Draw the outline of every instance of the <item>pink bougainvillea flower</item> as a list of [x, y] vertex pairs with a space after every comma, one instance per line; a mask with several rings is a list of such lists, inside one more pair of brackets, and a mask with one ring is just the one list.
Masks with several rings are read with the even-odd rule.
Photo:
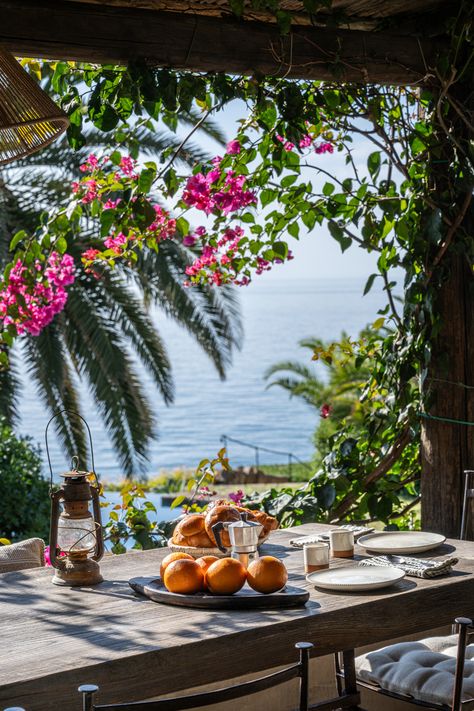
[[109, 199], [104, 203], [103, 208], [105, 210], [111, 209], [115, 209], [121, 202], [121, 198], [119, 198], [115, 200]]
[[154, 233], [155, 240], [159, 241], [173, 237], [176, 231], [176, 220], [169, 217], [169, 213], [158, 205], [154, 205], [154, 209], [156, 217], [154, 221], [148, 226], [147, 231]]
[[81, 172], [92, 172], [98, 168], [99, 168], [99, 161], [95, 155], [96, 154], [90, 154], [86, 160], [85, 163], [81, 164], [79, 168]]
[[85, 193], [81, 200], [82, 203], [87, 204], [91, 202], [98, 197], [98, 186], [96, 180], [92, 179], [88, 179], [83, 182], [83, 186], [87, 189]]
[[315, 147], [315, 152], [318, 154], [330, 153], [331, 155], [334, 151], [334, 147], [331, 143], [327, 142], [323, 142]]
[[312, 145], [313, 140], [309, 134], [305, 134], [300, 140], [299, 143], [299, 147], [302, 149], [306, 148]]
[[3, 322], [3, 327], [14, 324], [19, 335], [27, 332], [32, 335], [37, 336], [53, 319], [56, 314], [63, 310], [67, 300], [67, 292], [65, 288], [74, 282], [75, 276], [74, 262], [72, 256], [68, 254], [60, 255], [56, 252], [52, 252], [45, 265], [38, 260], [35, 263], [36, 276], [32, 282], [31, 273], [19, 259], [11, 270], [7, 282], [0, 287], [0, 322]]
[[99, 253], [100, 255], [100, 250], [92, 248], [88, 248], [90, 249], [84, 251], [81, 256], [82, 261], [88, 261], [86, 262], [92, 261], [96, 258]]
[[[50, 553], [50, 545], [46, 546], [44, 551], [45, 567], [50, 567], [52, 566], [51, 562]], [[60, 557], [64, 557], [67, 555], [64, 551], [60, 551], [59, 556]]]
[[283, 148], [286, 152], [290, 152], [294, 150], [295, 146], [291, 141], [287, 141], [284, 137], [279, 134], [276, 134], [276, 139], [283, 144]]
[[329, 417], [332, 411], [332, 407], [329, 404], [325, 403], [321, 406], [320, 413], [321, 418], [326, 419]]
[[120, 162], [120, 167], [122, 171], [125, 176], [133, 178], [137, 178], [138, 176], [135, 171], [136, 164], [135, 160], [128, 156], [124, 156]]
[[241, 150], [241, 146], [239, 140], [235, 139], [234, 139], [227, 144], [226, 149], [226, 153], [229, 155], [235, 155], [240, 154]]
[[192, 247], [196, 243], [197, 239], [196, 235], [190, 234], [188, 234], [183, 237], [183, 243], [185, 246]]
[[104, 242], [105, 247], [112, 250], [118, 255], [123, 252], [123, 248], [127, 243], [127, 236], [120, 232], [115, 236], [111, 236], [107, 238]]
[[229, 499], [235, 503], [239, 506], [240, 506], [244, 497], [244, 492], [240, 489], [235, 492], [231, 492], [227, 495]]

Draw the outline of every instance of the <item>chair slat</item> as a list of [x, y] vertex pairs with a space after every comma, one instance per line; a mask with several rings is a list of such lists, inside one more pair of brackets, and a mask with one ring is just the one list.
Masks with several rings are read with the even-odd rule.
[[202, 706], [211, 705], [260, 692], [299, 677], [301, 673], [300, 664], [296, 664], [283, 670], [249, 682], [208, 692], [175, 698], [144, 702], [137, 702], [125, 704], [116, 704], [94, 705], [94, 711], [175, 711], [196, 708]]

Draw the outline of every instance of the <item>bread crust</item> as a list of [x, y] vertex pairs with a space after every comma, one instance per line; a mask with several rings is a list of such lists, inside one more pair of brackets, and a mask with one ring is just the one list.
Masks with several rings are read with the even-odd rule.
[[[220, 500], [209, 508], [205, 518], [205, 525], [206, 531], [213, 544], [217, 545], [215, 537], [212, 528], [214, 525], [220, 521], [224, 522], [235, 522], [241, 519], [240, 513], [236, 507]], [[221, 533], [221, 539], [223, 546], [230, 547], [230, 538], [227, 530], [223, 530]]]
[[[242, 513], [246, 513], [248, 520], [261, 524], [263, 528], [258, 539], [266, 538], [272, 530], [276, 530], [279, 526], [277, 519], [263, 511], [257, 510], [251, 510], [241, 506], [237, 506], [223, 498], [209, 504], [206, 514], [189, 514], [179, 521], [173, 533], [172, 541], [175, 545], [202, 548], [211, 548], [217, 545], [212, 529], [217, 522], [232, 522], [239, 521]], [[221, 534], [222, 543], [226, 547], [230, 547], [230, 539], [227, 530], [223, 530]]]
[[180, 533], [186, 537], [196, 535], [202, 533], [205, 529], [205, 516], [202, 514], [187, 514], [178, 524], [176, 528]]
[[172, 541], [175, 545], [195, 547], [210, 548], [214, 546], [205, 529], [205, 516], [202, 514], [189, 514], [179, 521], [173, 533]]

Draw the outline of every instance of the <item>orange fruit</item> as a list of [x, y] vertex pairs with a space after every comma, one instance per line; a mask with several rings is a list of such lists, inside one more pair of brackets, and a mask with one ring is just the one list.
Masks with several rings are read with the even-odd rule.
[[200, 566], [192, 559], [179, 559], [169, 563], [164, 573], [164, 577], [163, 581], [166, 588], [172, 593], [189, 594], [193, 594], [202, 590], [204, 582], [204, 574]]
[[[196, 562], [201, 568], [205, 577], [208, 569], [213, 563], [219, 560], [219, 558], [215, 556], [211, 555], [206, 555], [208, 556], [203, 556], [197, 559], [196, 558]], [[207, 587], [206, 582], [204, 582], [204, 588], [206, 591]]]
[[288, 578], [288, 573], [283, 563], [278, 559], [272, 556], [263, 556], [252, 561], [248, 567], [247, 574], [247, 581], [250, 587], [259, 592], [269, 594], [277, 591], [284, 587]]
[[173, 552], [169, 554], [162, 560], [160, 568], [160, 576], [163, 581], [164, 577], [164, 573], [168, 565], [175, 560], [184, 559], [194, 560], [192, 556], [186, 553], [182, 552]]
[[246, 580], [246, 570], [240, 561], [232, 558], [224, 558], [218, 560], [210, 565], [206, 572], [205, 581], [210, 593], [230, 595], [241, 589]]

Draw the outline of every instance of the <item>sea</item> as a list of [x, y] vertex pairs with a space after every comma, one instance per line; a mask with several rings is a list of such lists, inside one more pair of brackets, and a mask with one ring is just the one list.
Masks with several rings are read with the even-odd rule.
[[[251, 445], [276, 450], [278, 454], [259, 451], [259, 463], [287, 463], [288, 454], [307, 462], [313, 453], [312, 437], [319, 418], [318, 412], [297, 398], [290, 398], [287, 392], [278, 387], [268, 387], [263, 375], [270, 366], [281, 361], [300, 361], [324, 378], [324, 366], [311, 361], [311, 351], [298, 347], [299, 340], [313, 336], [328, 340], [338, 339], [343, 331], [355, 337], [363, 326], [377, 319], [377, 312], [385, 303], [383, 292], [374, 290], [362, 297], [365, 279], [320, 279], [257, 279], [248, 287], [239, 289], [244, 335], [223, 382], [208, 358], [186, 332], [157, 308], [152, 316], [166, 344], [172, 364], [176, 395], [173, 405], [165, 406], [147, 374], [143, 372], [146, 389], [158, 419], [158, 438], [151, 444], [145, 474], [152, 477], [166, 470], [194, 467], [204, 458], [213, 458], [222, 445], [222, 438], [226, 436]], [[92, 430], [97, 472], [103, 480], [114, 481], [123, 479], [123, 473], [104, 425], [84, 384], [81, 389], [83, 412]], [[41, 445], [46, 468], [44, 433], [48, 415], [32, 383], [24, 376], [19, 433], [28, 435]], [[255, 464], [255, 449], [228, 440], [228, 455], [233, 466]], [[54, 434], [51, 439], [51, 454], [54, 475], [70, 467]]]

